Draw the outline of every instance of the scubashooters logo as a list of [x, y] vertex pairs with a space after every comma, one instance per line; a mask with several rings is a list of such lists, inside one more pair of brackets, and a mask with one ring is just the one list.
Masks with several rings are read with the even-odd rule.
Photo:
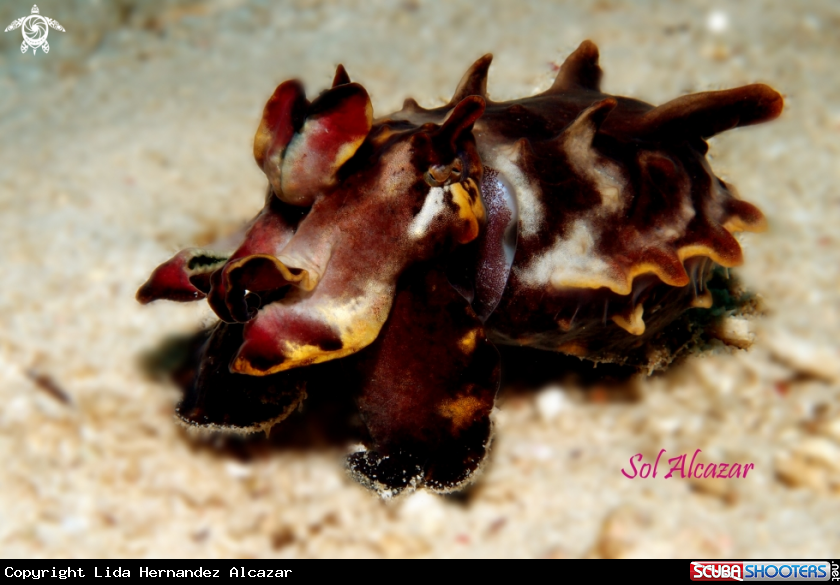
[[826, 561], [695, 561], [691, 563], [690, 577], [692, 581], [817, 581], [840, 580], [837, 569], [837, 563], [830, 563]]
[[39, 47], [44, 53], [48, 53], [50, 48], [47, 39], [49, 28], [63, 32], [66, 30], [55, 20], [40, 15], [38, 5], [33, 5], [30, 15], [14, 20], [10, 25], [6, 27], [5, 32], [22, 28], [23, 42], [21, 46], [21, 52], [26, 53], [31, 46], [34, 55]]

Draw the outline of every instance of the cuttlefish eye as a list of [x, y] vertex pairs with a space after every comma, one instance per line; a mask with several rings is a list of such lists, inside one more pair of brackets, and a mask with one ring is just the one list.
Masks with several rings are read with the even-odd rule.
[[427, 184], [432, 187], [440, 187], [451, 184], [456, 182], [460, 182], [463, 166], [462, 161], [457, 157], [450, 165], [434, 165], [430, 167], [428, 171], [424, 174], [424, 178]]

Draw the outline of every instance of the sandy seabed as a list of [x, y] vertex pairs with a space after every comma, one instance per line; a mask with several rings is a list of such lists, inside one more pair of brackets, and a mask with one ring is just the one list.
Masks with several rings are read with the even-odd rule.
[[[837, 231], [840, 220], [840, 74], [840, 6], [835, 2], [558, 2], [554, 3], [381, 1], [375, 2], [98, 2], [77, 0], [39, 4], [42, 14], [59, 20], [67, 32], [50, 32], [50, 54], [20, 54], [18, 33], [4, 33], [0, 45], [0, 444], [0, 555], [8, 557], [492, 557], [830, 557], [840, 550], [840, 256]], [[178, 389], [143, 372], [138, 358], [168, 335], [189, 333], [212, 320], [206, 303], [138, 305], [133, 294], [154, 266], [181, 248], [234, 230], [261, 207], [265, 179], [251, 159], [251, 141], [265, 100], [279, 81], [298, 76], [314, 93], [327, 86], [339, 61], [370, 91], [377, 114], [395, 110], [409, 94], [426, 107], [443, 103], [473, 59], [492, 50], [489, 95], [498, 101], [531, 94], [549, 86], [557, 64], [586, 37], [600, 45], [605, 91], [659, 103], [686, 93], [764, 81], [785, 94], [786, 110], [776, 122], [726, 133], [710, 141], [715, 171], [767, 214], [770, 230], [741, 238], [747, 262], [735, 274], [762, 299], [765, 315], [731, 324], [753, 346], [747, 351], [715, 343], [659, 375], [616, 381], [558, 375], [541, 388], [502, 391], [492, 455], [480, 480], [461, 497], [442, 497], [421, 491], [392, 503], [381, 502], [346, 477], [341, 464], [345, 446], [330, 442], [255, 438], [243, 445], [217, 447], [191, 438], [172, 421]], [[650, 462], [662, 448], [671, 457], [701, 449], [706, 462], [755, 463], [747, 479], [737, 480], [662, 479], [627, 479], [620, 471], [637, 452]], [[29, 13], [30, 3], [13, 1], [0, 6], [4, 23]]]

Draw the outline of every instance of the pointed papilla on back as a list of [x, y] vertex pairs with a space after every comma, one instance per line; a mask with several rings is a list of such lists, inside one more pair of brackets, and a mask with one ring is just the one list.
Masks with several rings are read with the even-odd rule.
[[552, 86], [544, 93], [551, 94], [576, 89], [582, 89], [596, 91], [600, 91], [600, 83], [602, 75], [602, 71], [598, 63], [599, 59], [599, 52], [597, 47], [591, 40], [585, 40], [580, 45], [564, 62]]
[[765, 84], [755, 84], [727, 90], [704, 92], [679, 97], [653, 109], [640, 116], [629, 119], [620, 125], [620, 131], [626, 135], [653, 140], [685, 140], [699, 137], [705, 139], [730, 129], [756, 124], [774, 119], [781, 114], [784, 101], [782, 95]]
[[441, 146], [450, 146], [454, 147], [456, 142], [467, 133], [471, 133], [474, 124], [485, 111], [485, 100], [477, 95], [470, 95], [459, 101], [447, 118], [439, 128], [433, 132], [432, 139]]
[[487, 96], [487, 79], [489, 67], [492, 61], [492, 54], [489, 53], [484, 55], [475, 62], [462, 77], [448, 105], [452, 106], [457, 104], [469, 96], [480, 96], [486, 100]]
[[335, 88], [336, 87], [341, 85], [345, 85], [351, 83], [350, 78], [346, 70], [342, 64], [338, 64], [331, 87]]
[[425, 108], [422, 108], [415, 99], [410, 97], [405, 99], [403, 104], [402, 111], [408, 111], [412, 112], [417, 111], [425, 111]]

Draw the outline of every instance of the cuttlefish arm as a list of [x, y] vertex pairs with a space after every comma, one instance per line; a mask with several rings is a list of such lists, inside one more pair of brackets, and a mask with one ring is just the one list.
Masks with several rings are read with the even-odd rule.
[[[209, 295], [211, 304], [224, 307], [224, 303], [216, 300], [220, 292], [212, 293], [214, 275], [226, 266], [229, 261], [252, 255], [275, 253], [290, 240], [306, 210], [283, 203], [269, 189], [264, 207], [243, 229], [231, 236], [219, 240], [203, 248], [188, 248], [180, 251], [173, 257], [156, 268], [146, 282], [141, 286], [136, 295], [137, 300], [143, 304], [162, 299], [183, 302], [201, 300]], [[231, 321], [225, 310], [220, 311], [223, 320]]]
[[242, 325], [225, 323], [221, 321], [206, 333], [201, 343], [197, 346], [191, 361], [175, 377], [184, 390], [184, 398], [175, 410], [179, 421], [191, 430], [240, 434], [267, 432], [275, 424], [289, 416], [306, 396], [303, 377], [296, 371], [261, 377], [245, 376], [230, 372], [229, 364], [231, 359], [242, 343]]
[[438, 492], [452, 491], [470, 481], [484, 459], [491, 437], [491, 413], [499, 383], [500, 360], [497, 350], [486, 338], [482, 324], [466, 300], [451, 285], [441, 270], [417, 267], [402, 277], [390, 316], [375, 342], [358, 355], [357, 364], [361, 388], [356, 400], [373, 442], [369, 450], [352, 454], [348, 459], [348, 469], [355, 479], [388, 497], [421, 486]]

